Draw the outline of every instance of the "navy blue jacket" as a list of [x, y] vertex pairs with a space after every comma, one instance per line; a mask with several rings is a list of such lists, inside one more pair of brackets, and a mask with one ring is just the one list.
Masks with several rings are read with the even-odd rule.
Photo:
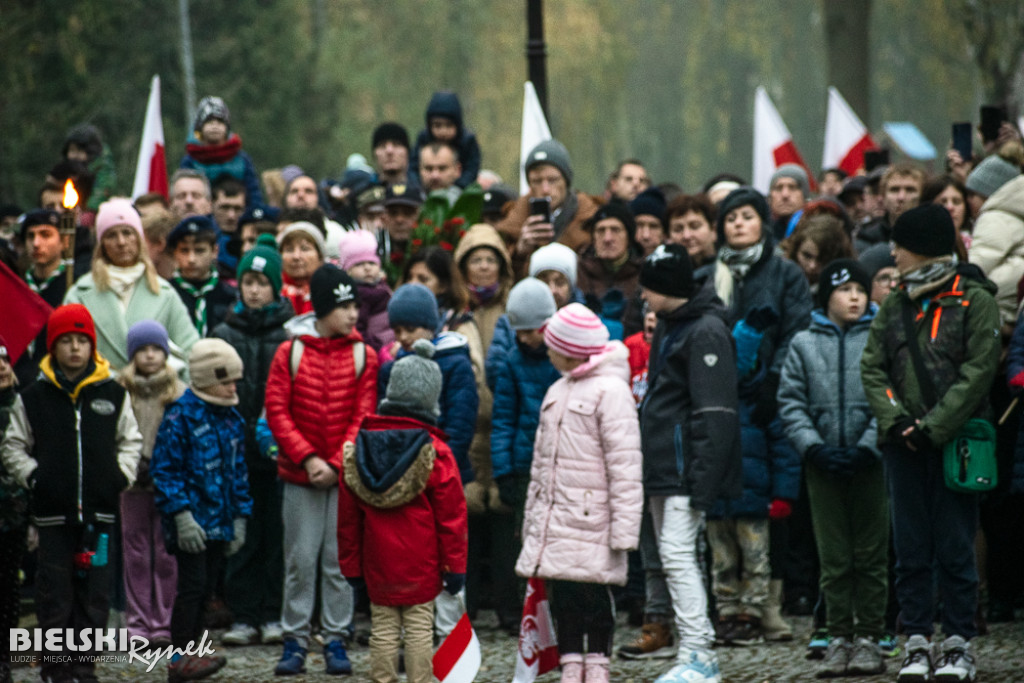
[[411, 184], [422, 185], [419, 175], [419, 151], [424, 147], [435, 141], [430, 134], [429, 129], [430, 118], [436, 116], [445, 117], [455, 122], [457, 130], [453, 145], [458, 149], [462, 172], [454, 184], [463, 189], [475, 181], [480, 172], [482, 155], [479, 144], [474, 133], [464, 127], [461, 105], [456, 94], [452, 92], [438, 92], [433, 95], [425, 113], [426, 127], [418, 135], [414, 146], [410, 153], [410, 160], [408, 173]]
[[245, 433], [244, 420], [235, 408], [213, 405], [198, 398], [190, 388], [177, 400], [167, 406], [158, 432], [150, 467], [155, 487], [155, 501], [162, 518], [164, 535], [168, 550], [177, 547], [174, 515], [188, 509], [211, 541], [230, 541], [234, 539], [233, 523], [235, 518], [251, 516], [252, 508], [245, 458]]
[[495, 383], [491, 435], [491, 455], [494, 479], [511, 474], [530, 475], [535, 435], [538, 425], [543, 399], [549, 387], [561, 377], [548, 358], [546, 345], [535, 350], [517, 343], [503, 358], [494, 358], [488, 353], [488, 380], [492, 378]]
[[[438, 364], [442, 372], [442, 390], [439, 402], [441, 414], [437, 425], [449, 437], [447, 442], [455, 457], [464, 484], [474, 480], [474, 476], [469, 457], [469, 448], [474, 436], [479, 401], [475, 378], [470, 360], [468, 342], [463, 335], [453, 332], [444, 332], [433, 340], [436, 350], [433, 360]], [[378, 397], [381, 402], [386, 396], [386, 390], [394, 361], [382, 365], [378, 374]], [[396, 360], [409, 354], [403, 350], [397, 354]]]
[[742, 496], [738, 499], [720, 498], [707, 516], [713, 519], [730, 518], [745, 518], [764, 519], [768, 517], [768, 509], [773, 499], [784, 499], [794, 501], [798, 498], [800, 489], [801, 463], [800, 457], [786, 437], [781, 419], [776, 416], [765, 430], [755, 425], [751, 416], [756, 402], [740, 397], [741, 446], [742, 454]]

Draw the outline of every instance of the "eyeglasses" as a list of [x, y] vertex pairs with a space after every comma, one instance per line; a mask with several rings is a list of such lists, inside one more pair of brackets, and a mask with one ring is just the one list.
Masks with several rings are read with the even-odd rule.
[[871, 282], [887, 286], [891, 286], [898, 281], [898, 276], [890, 274], [881, 274], [875, 276]]

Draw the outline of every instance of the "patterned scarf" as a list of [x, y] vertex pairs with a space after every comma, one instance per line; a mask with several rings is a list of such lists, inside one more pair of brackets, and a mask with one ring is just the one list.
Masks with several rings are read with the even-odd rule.
[[219, 277], [217, 271], [213, 270], [212, 277], [205, 283], [198, 287], [193, 283], [181, 277], [180, 271], [176, 269], [173, 275], [174, 282], [183, 290], [194, 298], [194, 309], [192, 318], [200, 337], [206, 337], [208, 328], [206, 295], [213, 291], [219, 283]]
[[500, 285], [500, 281], [488, 286], [482, 286], [468, 285], [471, 296], [477, 305], [487, 305], [493, 299], [497, 292]]
[[28, 270], [25, 275], [25, 282], [35, 293], [39, 294], [56, 278], [64, 274], [66, 270], [66, 265], [62, 262], [55, 271], [42, 282], [37, 281], [31, 269]]
[[905, 286], [908, 296], [912, 299], [917, 299], [926, 294], [937, 290], [954, 275], [958, 266], [958, 261], [956, 255], [950, 255], [931, 260], [908, 272], [901, 275], [901, 284]]
[[737, 250], [733, 249], [727, 245], [723, 245], [719, 251], [718, 258], [729, 270], [736, 279], [741, 280], [746, 276], [752, 266], [760, 260], [765, 246], [765, 240], [763, 239], [756, 244], [746, 248]]

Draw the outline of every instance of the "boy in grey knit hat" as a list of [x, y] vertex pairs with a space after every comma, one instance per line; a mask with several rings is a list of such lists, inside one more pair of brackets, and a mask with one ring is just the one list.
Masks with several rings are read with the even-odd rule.
[[434, 601], [443, 588], [452, 597], [464, 587], [467, 555], [467, 511], [458, 467], [442, 431], [436, 428], [443, 377], [439, 367], [433, 360], [434, 344], [422, 338], [413, 343], [413, 352], [396, 361], [378, 414], [365, 417], [353, 442], [345, 442], [338, 510], [338, 555], [343, 576], [356, 589], [365, 587], [371, 604], [370, 681], [397, 680], [397, 653], [404, 639], [404, 660], [410, 683], [428, 683], [432, 680]]

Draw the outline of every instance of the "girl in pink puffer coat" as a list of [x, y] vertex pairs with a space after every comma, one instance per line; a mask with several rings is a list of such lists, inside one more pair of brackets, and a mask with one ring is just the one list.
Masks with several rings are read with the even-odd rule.
[[[628, 350], [619, 342], [608, 343], [608, 331], [595, 314], [581, 304], [571, 304], [558, 311], [544, 327], [544, 338], [552, 363], [564, 376], [549, 388], [543, 401], [537, 432], [523, 527], [523, 547], [515, 568], [520, 576], [546, 578], [549, 600], [555, 621], [564, 682], [581, 680], [585, 669], [588, 683], [607, 681], [615, 619], [609, 585], [625, 585], [627, 573], [627, 551], [637, 548], [643, 501], [639, 424], [629, 382]], [[584, 635], [590, 648], [584, 658]]]

